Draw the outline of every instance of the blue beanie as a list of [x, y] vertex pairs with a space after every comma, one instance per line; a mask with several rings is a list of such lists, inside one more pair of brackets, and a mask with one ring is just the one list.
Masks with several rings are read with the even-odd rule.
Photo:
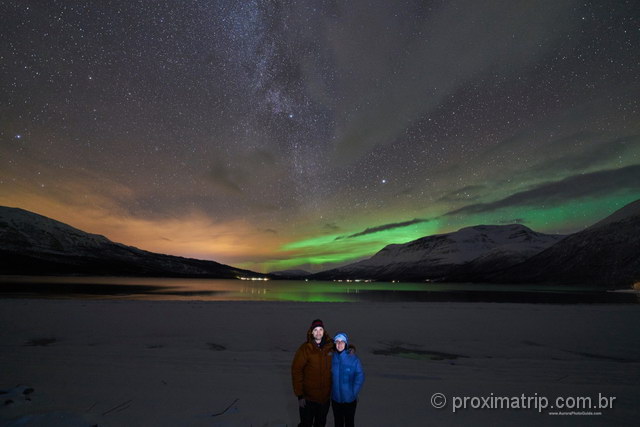
[[346, 333], [341, 332], [337, 334], [336, 334], [334, 338], [334, 342], [337, 341], [344, 341], [348, 346], [348, 337]]

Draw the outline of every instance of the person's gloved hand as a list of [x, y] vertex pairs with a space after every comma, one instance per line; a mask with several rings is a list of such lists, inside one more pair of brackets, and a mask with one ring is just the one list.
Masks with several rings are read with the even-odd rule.
[[299, 398], [298, 403], [300, 408], [305, 408], [306, 404], [306, 400], [303, 398]]

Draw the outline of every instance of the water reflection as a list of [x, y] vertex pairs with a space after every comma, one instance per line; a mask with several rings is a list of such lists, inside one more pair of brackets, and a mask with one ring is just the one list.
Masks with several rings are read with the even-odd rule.
[[248, 293], [254, 295], [258, 295], [262, 294], [266, 295], [266, 294], [268, 290], [267, 288], [252, 288], [244, 287], [239, 291], [242, 293]]
[[472, 284], [366, 282], [354, 283], [299, 281], [248, 281], [216, 279], [137, 278], [115, 277], [46, 277], [0, 276], [0, 298], [62, 298], [160, 300], [251, 301], [355, 302], [360, 301], [389, 302], [494, 302], [572, 304], [613, 303], [640, 304], [640, 294], [636, 292], [608, 292], [592, 288], [576, 287]]

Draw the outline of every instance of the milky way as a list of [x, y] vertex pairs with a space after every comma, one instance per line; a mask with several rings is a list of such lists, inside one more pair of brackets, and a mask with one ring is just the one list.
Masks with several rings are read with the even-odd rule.
[[263, 271], [298, 267], [317, 270], [371, 255], [384, 246], [480, 223], [522, 223], [538, 231], [566, 233], [582, 229], [640, 196], [640, 9], [635, 1], [590, 2], [562, 1], [318, 1], [16, 1], [1, 2], [0, 89], [0, 204], [27, 209], [144, 249], [214, 260]]

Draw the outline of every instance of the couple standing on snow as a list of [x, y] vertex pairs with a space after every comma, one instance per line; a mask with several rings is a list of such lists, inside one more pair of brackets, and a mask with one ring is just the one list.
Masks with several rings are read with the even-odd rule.
[[358, 394], [364, 382], [364, 373], [359, 359], [356, 355], [353, 346], [348, 345], [348, 337], [346, 333], [338, 333], [333, 339], [326, 333], [323, 323], [320, 319], [315, 319], [312, 323], [307, 333], [307, 341], [298, 348], [292, 364], [292, 379], [294, 392], [299, 401], [300, 422], [299, 427], [321, 427], [325, 426], [329, 406], [332, 405], [335, 423], [336, 426], [353, 426]]

